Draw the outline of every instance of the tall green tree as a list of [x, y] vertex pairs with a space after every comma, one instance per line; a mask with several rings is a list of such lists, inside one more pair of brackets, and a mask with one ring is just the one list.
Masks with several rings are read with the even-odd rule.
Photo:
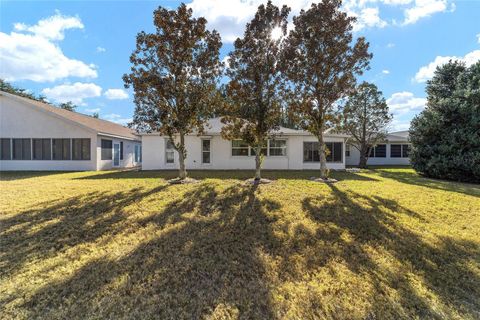
[[463, 62], [453, 61], [437, 68], [433, 78], [427, 82], [427, 106], [421, 113], [412, 120], [410, 130], [410, 139], [412, 146], [410, 157], [413, 168], [420, 173], [430, 177], [461, 181], [480, 182], [480, 61], [467, 68]]
[[282, 39], [286, 35], [287, 27], [287, 20], [290, 9], [286, 6], [279, 8], [270, 1], [265, 5], [260, 5], [252, 21], [246, 25], [246, 29], [242, 38], [238, 38], [234, 44], [234, 49], [229, 55], [229, 67], [226, 72], [230, 80], [227, 86], [226, 116], [222, 119], [225, 124], [222, 130], [223, 137], [230, 139], [243, 139], [255, 152], [255, 181], [259, 181], [261, 177], [261, 169], [263, 160], [262, 149], [266, 147], [268, 138], [274, 136], [274, 131], [279, 129], [282, 116], [282, 102], [280, 94], [282, 79], [279, 63]]
[[392, 116], [389, 112], [389, 108], [381, 91], [379, 91], [376, 85], [368, 82], [363, 82], [358, 86], [353, 94], [349, 97], [342, 110], [343, 117], [342, 118], [341, 129], [345, 132], [351, 135], [351, 143], [360, 153], [359, 167], [366, 168], [370, 148], [386, 138], [388, 126], [391, 122]]
[[324, 131], [338, 123], [339, 117], [336, 102], [345, 97], [351, 92], [355, 85], [356, 81], [355, 77], [362, 74], [367, 67], [372, 56], [368, 51], [368, 44], [362, 36], [353, 41], [352, 28], [356, 18], [347, 16], [341, 9], [341, 0], [323, 0], [319, 3], [311, 5], [310, 9], [301, 11], [299, 15], [293, 18], [294, 28], [290, 33], [287, 39], [282, 63], [285, 76], [289, 83], [287, 87], [290, 104], [289, 109], [291, 116], [299, 126], [315, 135], [319, 141], [320, 167], [320, 175], [322, 179], [327, 179], [326, 148], [324, 140]]
[[202, 133], [206, 122], [212, 113], [218, 93], [217, 86], [222, 70], [222, 64], [219, 58], [219, 50], [222, 45], [219, 32], [206, 30], [207, 22], [205, 18], [193, 18], [191, 9], [187, 8], [185, 4], [181, 4], [177, 10], [170, 10], [160, 7], [154, 11], [154, 20], [155, 32], [149, 33], [143, 31], [137, 34], [136, 49], [129, 58], [132, 65], [130, 73], [123, 76], [125, 87], [134, 87], [134, 101], [136, 105], [133, 121], [133, 125], [137, 130], [150, 132], [155, 131], [162, 135], [168, 136], [179, 156], [179, 178], [184, 179], [187, 175], [185, 164], [187, 153], [185, 146], [185, 136], [194, 132]]

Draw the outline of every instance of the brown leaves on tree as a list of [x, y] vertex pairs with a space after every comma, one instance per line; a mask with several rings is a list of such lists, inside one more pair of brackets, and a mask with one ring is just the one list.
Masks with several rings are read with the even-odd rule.
[[136, 47], [130, 58], [132, 65], [130, 73], [123, 76], [126, 88], [132, 86], [134, 90], [134, 101], [136, 105], [133, 121], [133, 125], [138, 131], [151, 132], [157, 132], [170, 138], [179, 154], [180, 162], [180, 176], [186, 176], [184, 164], [187, 153], [184, 143], [184, 135], [203, 131], [205, 123], [212, 114], [219, 95], [217, 85], [222, 72], [222, 64], [219, 59], [219, 51], [222, 45], [220, 35], [215, 31], [208, 31], [206, 27], [207, 21], [203, 18], [193, 18], [191, 9], [182, 4], [175, 10], [170, 10], [160, 7], [154, 11], [155, 33], [147, 33], [143, 31], [137, 34]]
[[294, 28], [288, 36], [283, 54], [282, 70], [288, 82], [287, 89], [287, 95], [289, 99], [289, 109], [290, 115], [301, 127], [315, 135], [319, 139], [320, 149], [320, 165], [321, 175], [323, 179], [327, 175], [324, 139], [324, 131], [338, 122], [339, 118], [336, 112], [335, 103], [350, 93], [354, 87], [356, 81], [355, 77], [362, 74], [363, 70], [367, 68], [372, 55], [368, 51], [368, 44], [362, 36], [353, 42], [352, 29], [356, 18], [347, 16], [345, 12], [341, 11], [341, 0], [324, 0], [317, 4], [312, 4], [309, 10], [302, 10], [299, 15], [293, 18]]
[[246, 25], [246, 29], [243, 38], [238, 38], [234, 44], [234, 49], [229, 56], [229, 67], [226, 75], [231, 79], [226, 88], [227, 98], [224, 111], [226, 115], [223, 119], [225, 125], [222, 131], [224, 137], [230, 139], [242, 139], [256, 150], [256, 178], [259, 179], [262, 159], [260, 152], [261, 146], [265, 145], [269, 136], [273, 131], [278, 130], [282, 114], [282, 105], [281, 92], [282, 77], [279, 60], [282, 48], [281, 36], [285, 36], [287, 29], [287, 19], [290, 9], [286, 6], [278, 8], [270, 1], [265, 5], [260, 5], [252, 21]]

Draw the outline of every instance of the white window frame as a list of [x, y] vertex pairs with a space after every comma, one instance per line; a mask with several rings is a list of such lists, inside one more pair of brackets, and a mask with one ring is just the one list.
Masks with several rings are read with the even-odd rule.
[[[250, 148], [247, 144], [247, 147], [234, 147], [233, 145], [234, 141], [244, 141], [240, 139], [235, 139], [231, 141], [231, 151], [230, 153], [232, 157], [246, 157], [250, 156]], [[245, 155], [233, 155], [233, 150], [236, 149], [244, 149], [246, 148], [247, 150], [247, 154]]]
[[[211, 154], [212, 156], [212, 151], [211, 153], [212, 147], [212, 140], [208, 138], [204, 138], [202, 139], [201, 140], [201, 164], [204, 165], [211, 165], [212, 161]], [[205, 141], [209, 141], [209, 150], [207, 151], [206, 152], [203, 148], [203, 142]], [[209, 162], [204, 162], [204, 158], [203, 157], [204, 153], [209, 153]]]
[[[165, 139], [165, 164], [167, 165], [171, 165], [175, 164], [175, 149], [172, 145], [172, 148], [168, 148], [168, 144], [171, 143], [169, 139]], [[167, 155], [168, 153], [172, 153], [173, 155], [173, 162], [168, 162], [168, 158]]]
[[350, 144], [345, 143], [345, 155], [346, 157], [350, 157], [351, 151]]
[[[269, 157], [286, 157], [287, 155], [287, 150], [288, 140], [283, 138], [279, 138], [281, 139], [268, 139], [267, 147], [268, 145], [267, 153]], [[285, 141], [285, 146], [283, 147], [272, 147], [271, 145], [271, 141]], [[280, 155], [272, 155], [271, 156], [270, 151], [271, 147], [273, 149], [277, 149], [284, 150], [284, 154]]]

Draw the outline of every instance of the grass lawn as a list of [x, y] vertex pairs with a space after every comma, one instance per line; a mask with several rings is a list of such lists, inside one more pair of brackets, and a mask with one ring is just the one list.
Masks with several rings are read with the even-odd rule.
[[2, 319], [156, 318], [161, 319], [375, 319], [480, 319], [480, 186], [427, 179], [418, 176], [409, 168], [375, 169], [359, 173], [332, 173], [340, 182], [330, 185], [307, 181], [313, 172], [265, 172], [264, 177], [276, 179], [272, 184], [253, 187], [241, 183], [253, 172], [192, 172], [191, 176], [202, 180], [198, 184], [168, 185], [165, 180], [174, 177], [174, 172], [1, 173], [0, 186], [0, 313]]

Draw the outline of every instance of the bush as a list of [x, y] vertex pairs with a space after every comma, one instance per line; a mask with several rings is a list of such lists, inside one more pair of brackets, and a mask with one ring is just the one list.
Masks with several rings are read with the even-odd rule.
[[427, 84], [428, 103], [426, 109], [412, 120], [410, 131], [410, 138], [412, 145], [411, 158], [412, 166], [417, 172], [430, 177], [471, 182], [480, 182], [480, 61], [468, 68], [461, 62], [450, 62], [444, 66], [438, 67], [433, 78]]

